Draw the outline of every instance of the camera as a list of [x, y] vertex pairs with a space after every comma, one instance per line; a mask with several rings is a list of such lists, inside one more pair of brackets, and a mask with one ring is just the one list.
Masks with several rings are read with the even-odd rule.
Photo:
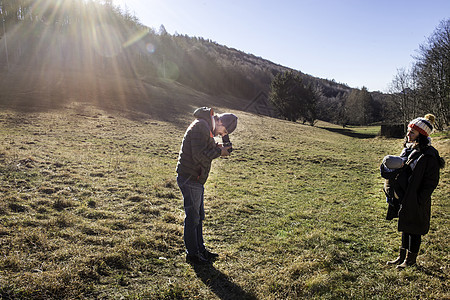
[[231, 147], [232, 147], [232, 143], [231, 142], [228, 134], [222, 137], [223, 147], [230, 147], [228, 150], [229, 153], [231, 153], [233, 149]]

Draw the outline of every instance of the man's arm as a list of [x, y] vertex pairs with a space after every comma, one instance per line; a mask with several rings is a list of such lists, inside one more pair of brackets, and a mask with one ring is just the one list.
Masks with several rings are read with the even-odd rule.
[[192, 128], [191, 137], [191, 145], [192, 157], [195, 162], [200, 164], [205, 165], [209, 164], [212, 160], [221, 156], [222, 152], [221, 148], [216, 145], [214, 138], [210, 137], [210, 133], [208, 129], [199, 123]]

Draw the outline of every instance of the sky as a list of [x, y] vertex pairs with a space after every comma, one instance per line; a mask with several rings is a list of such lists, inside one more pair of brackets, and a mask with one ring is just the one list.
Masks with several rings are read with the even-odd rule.
[[293, 0], [289, 1], [243, 0], [113, 0], [114, 4], [136, 16], [141, 23], [158, 31], [163, 24], [168, 33], [200, 37], [211, 40], [219, 44], [254, 55], [313, 76], [346, 84], [353, 88], [365, 87], [370, 91], [388, 92], [389, 86], [400, 68], [409, 69], [415, 61], [420, 45], [425, 43], [442, 21], [450, 18], [450, 0]]

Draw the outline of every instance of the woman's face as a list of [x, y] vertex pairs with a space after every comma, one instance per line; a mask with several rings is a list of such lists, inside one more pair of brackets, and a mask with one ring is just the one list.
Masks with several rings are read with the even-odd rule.
[[419, 132], [416, 130], [412, 128], [408, 128], [408, 131], [406, 137], [407, 135], [408, 142], [414, 142], [417, 138], [419, 136]]

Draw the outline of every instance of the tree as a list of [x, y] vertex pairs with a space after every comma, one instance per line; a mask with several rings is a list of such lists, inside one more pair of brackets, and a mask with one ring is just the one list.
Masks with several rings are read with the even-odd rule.
[[450, 118], [450, 19], [441, 22], [432, 35], [428, 38], [427, 43], [420, 45], [419, 54], [415, 57], [416, 61], [411, 70], [399, 69], [391, 84], [392, 102], [400, 114], [401, 123], [405, 124], [411, 119], [426, 113], [433, 113], [437, 118], [435, 125], [442, 130], [444, 124], [449, 126]]
[[316, 119], [316, 96], [311, 86], [305, 87], [299, 74], [292, 71], [288, 71], [286, 72], [277, 74], [271, 84], [271, 90], [269, 95], [269, 99], [280, 115], [289, 120], [295, 122], [301, 118], [303, 122], [307, 121], [313, 126]]
[[403, 68], [399, 68], [390, 86], [391, 98], [393, 103], [396, 110], [400, 112], [401, 124], [406, 125], [408, 121], [416, 117], [419, 109], [419, 98], [417, 94], [417, 74], [414, 68], [407, 70]]
[[160, 25], [159, 34], [162, 36], [168, 36], [168, 33], [164, 25], [162, 24]]
[[365, 86], [361, 90], [357, 89], [353, 89], [349, 94], [346, 100], [344, 107], [345, 115], [345, 119], [348, 120], [348, 123], [358, 125], [367, 125], [372, 121], [373, 107], [372, 108], [373, 100], [371, 95]]
[[300, 112], [301, 120], [302, 118], [303, 123], [307, 122], [311, 124], [309, 125], [314, 125], [317, 119], [317, 109], [318, 95], [318, 91], [314, 88], [312, 84], [308, 84], [302, 91], [304, 92], [300, 94], [300, 99], [302, 100], [302, 104]]
[[438, 118], [436, 125], [442, 128], [443, 124], [449, 125], [450, 121], [450, 18], [441, 22], [440, 24], [428, 40], [427, 43], [420, 46], [419, 54], [416, 65], [418, 78], [418, 91], [422, 99], [422, 107], [435, 114]]

